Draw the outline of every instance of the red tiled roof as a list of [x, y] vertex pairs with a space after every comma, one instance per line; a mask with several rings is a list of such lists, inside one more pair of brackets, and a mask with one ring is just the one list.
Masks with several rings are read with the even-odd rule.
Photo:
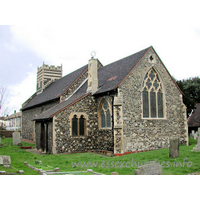
[[188, 127], [200, 127], [200, 103], [197, 103], [196, 105], [196, 109], [195, 109], [190, 117], [189, 116], [188, 123]]

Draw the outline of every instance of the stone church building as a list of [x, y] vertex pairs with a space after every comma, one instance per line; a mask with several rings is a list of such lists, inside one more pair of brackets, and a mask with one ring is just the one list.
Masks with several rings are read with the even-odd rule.
[[91, 58], [88, 64], [73, 72], [63, 77], [62, 76], [62, 67], [48, 66], [44, 64], [38, 69], [37, 86], [37, 91], [22, 106], [22, 138], [28, 140], [34, 141], [38, 150], [55, 154], [60, 153], [69, 153], [93, 151], [107, 151], [112, 152], [116, 155], [122, 155], [134, 152], [138, 152], [169, 147], [170, 138], [177, 137], [180, 139], [180, 143], [188, 145], [188, 132], [186, 114], [186, 108], [182, 101], [182, 93], [157, 54], [152, 46], [148, 48], [122, 59], [107, 65], [103, 66], [98, 59]]

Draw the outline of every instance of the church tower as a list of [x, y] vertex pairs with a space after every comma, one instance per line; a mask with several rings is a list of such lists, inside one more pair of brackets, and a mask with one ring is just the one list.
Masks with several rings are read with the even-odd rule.
[[44, 64], [44, 61], [43, 64], [41, 67], [38, 67], [37, 72], [37, 93], [38, 93], [42, 92], [45, 88], [53, 82], [61, 78], [62, 76], [62, 63], [61, 66], [56, 67], [52, 65], [48, 66], [49, 65]]

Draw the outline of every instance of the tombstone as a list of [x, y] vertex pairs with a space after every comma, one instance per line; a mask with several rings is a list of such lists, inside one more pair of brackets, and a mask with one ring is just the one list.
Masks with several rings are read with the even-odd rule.
[[155, 162], [153, 162], [147, 165], [145, 165], [138, 167], [139, 168], [135, 170], [135, 175], [160, 175], [164, 174], [162, 172], [162, 166]]
[[195, 131], [193, 129], [192, 132], [190, 135], [190, 137], [191, 139], [195, 137], [194, 136]]
[[179, 156], [179, 138], [174, 138], [170, 139], [170, 142], [169, 155], [170, 158], [174, 158]]
[[197, 135], [197, 133], [194, 133], [194, 138], [196, 141]]
[[13, 132], [12, 136], [13, 140], [13, 145], [18, 145], [20, 142], [21, 144], [20, 133], [21, 132]]
[[200, 151], [200, 132], [198, 132], [198, 140], [197, 144], [193, 149], [192, 151]]
[[6, 156], [0, 155], [0, 165], [10, 165], [11, 163], [10, 156]]

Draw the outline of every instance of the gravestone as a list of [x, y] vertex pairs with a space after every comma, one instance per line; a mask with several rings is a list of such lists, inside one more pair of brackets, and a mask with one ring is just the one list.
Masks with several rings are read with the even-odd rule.
[[6, 156], [0, 155], [0, 165], [10, 165], [11, 163], [10, 156]]
[[13, 138], [13, 145], [18, 145], [20, 142], [21, 144], [20, 133], [21, 132], [13, 132], [12, 136]]
[[196, 141], [198, 134], [197, 133], [194, 133], [194, 138]]
[[200, 151], [200, 132], [198, 132], [198, 140], [197, 144], [193, 149], [192, 151]]
[[160, 175], [164, 174], [162, 172], [162, 166], [155, 162], [153, 162], [147, 165], [145, 165], [138, 167], [139, 168], [135, 170], [135, 175]]
[[195, 131], [193, 129], [191, 135], [190, 133], [190, 138], [192, 138], [193, 140], [194, 136]]
[[179, 156], [179, 138], [174, 138], [170, 139], [170, 142], [169, 155], [170, 158], [174, 158]]

